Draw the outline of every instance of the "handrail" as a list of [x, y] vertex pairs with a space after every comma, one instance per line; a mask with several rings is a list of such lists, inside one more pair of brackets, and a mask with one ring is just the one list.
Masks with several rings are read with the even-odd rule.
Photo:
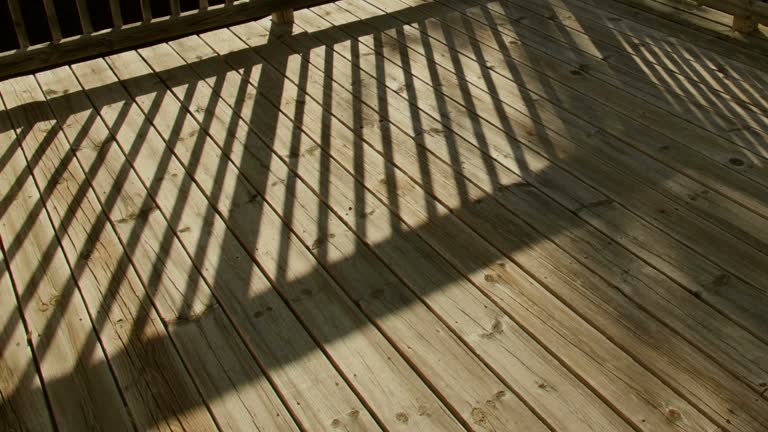
[[[222, 4], [213, 6], [206, 0], [200, 0], [198, 9], [182, 13], [179, 0], [170, 0], [171, 16], [153, 18], [149, 0], [108, 0], [113, 27], [106, 30], [94, 31], [86, 0], [76, 0], [82, 35], [63, 38], [54, 0], [43, 0], [46, 23], [51, 33], [51, 42], [30, 46], [29, 27], [23, 18], [19, 0], [7, 0], [9, 10], [19, 49], [0, 53], [0, 80], [21, 74], [113, 53], [160, 41], [241, 23], [273, 14], [274, 21], [278, 23], [292, 22], [293, 17], [292, 10], [327, 2], [328, 0], [227, 0]], [[142, 22], [125, 24], [120, 9], [120, 1], [140, 1]]]
[[734, 16], [733, 23], [733, 29], [739, 32], [748, 33], [755, 31], [758, 24], [768, 25], [768, 2], [761, 0], [697, 0], [698, 3], [711, 8]]

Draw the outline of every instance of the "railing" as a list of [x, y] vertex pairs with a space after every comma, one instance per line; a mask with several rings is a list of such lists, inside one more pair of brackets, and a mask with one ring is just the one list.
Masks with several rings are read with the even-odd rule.
[[[50, 41], [42, 44], [31, 45], [28, 30], [30, 23], [25, 23], [20, 0], [7, 0], [8, 7], [19, 49], [0, 53], [0, 80], [16, 75], [98, 56], [144, 45], [154, 42], [239, 23], [273, 14], [273, 20], [282, 23], [293, 21], [293, 10], [325, 2], [320, 0], [224, 0], [223, 4], [209, 6], [209, 0], [199, 0], [199, 8], [183, 13], [179, 0], [164, 0], [170, 2], [170, 16], [153, 17], [149, 0], [108, 0], [112, 27], [105, 30], [94, 30], [87, 0], [75, 0], [82, 34], [72, 37], [64, 37], [54, 0], [43, 0], [46, 23], [38, 22], [33, 25], [46, 25], [50, 33]], [[141, 22], [125, 24], [121, 12], [121, 1], [140, 1]]]
[[700, 4], [711, 8], [734, 16], [733, 23], [733, 29], [740, 32], [748, 33], [756, 30], [758, 24], [763, 24], [768, 25], [768, 3], [764, 0], [695, 0]]

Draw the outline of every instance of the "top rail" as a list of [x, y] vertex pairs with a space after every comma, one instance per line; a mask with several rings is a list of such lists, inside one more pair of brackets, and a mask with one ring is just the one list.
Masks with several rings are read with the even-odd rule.
[[[159, 41], [240, 23], [274, 14], [273, 19], [278, 23], [291, 22], [293, 10], [327, 2], [327, 0], [225, 0], [223, 4], [211, 5], [208, 0], [200, 0], [196, 10], [182, 12], [179, 0], [169, 0], [170, 15], [162, 17], [153, 17], [149, 0], [109, 0], [109, 12], [112, 28], [95, 31], [87, 0], [79, 0], [75, 2], [82, 33], [73, 37], [64, 37], [55, 5], [56, 0], [43, 0], [45, 11], [45, 22], [31, 23], [24, 21], [19, 0], [0, 0], [7, 1], [19, 49], [0, 53], [0, 80], [25, 73], [109, 54]], [[140, 22], [125, 24], [120, 4], [128, 1], [138, 1], [141, 13]], [[35, 45], [30, 45], [30, 34], [31, 24], [46, 26], [50, 30], [51, 42]]]

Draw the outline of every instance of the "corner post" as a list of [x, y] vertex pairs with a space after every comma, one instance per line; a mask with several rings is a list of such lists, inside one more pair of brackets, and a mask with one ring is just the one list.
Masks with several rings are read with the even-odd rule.
[[294, 21], [294, 16], [293, 9], [286, 9], [277, 11], [272, 14], [272, 19], [273, 23], [278, 24], [292, 24]]

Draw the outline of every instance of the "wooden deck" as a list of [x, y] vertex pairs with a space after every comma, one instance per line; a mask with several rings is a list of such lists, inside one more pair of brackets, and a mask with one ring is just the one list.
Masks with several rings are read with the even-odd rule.
[[726, 15], [665, 0], [346, 0], [298, 12], [293, 27], [265, 20], [0, 82], [0, 247], [0, 430], [302, 430], [691, 431], [768, 431], [768, 38], [733, 34]]

